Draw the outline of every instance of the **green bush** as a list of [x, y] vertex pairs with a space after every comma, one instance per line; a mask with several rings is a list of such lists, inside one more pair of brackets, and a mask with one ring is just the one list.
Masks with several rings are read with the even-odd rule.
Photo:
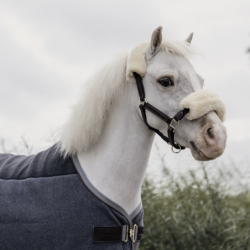
[[236, 187], [236, 183], [230, 184], [225, 179], [222, 174], [213, 175], [207, 172], [205, 165], [201, 165], [199, 171], [191, 171], [181, 175], [177, 178], [164, 167], [162, 181], [158, 183], [146, 176], [142, 189], [142, 199], [144, 210], [144, 233], [140, 245], [140, 250], [161, 250], [165, 249], [174, 250], [201, 250], [209, 249], [213, 250], [224, 249], [230, 250], [234, 249], [245, 250], [250, 249], [250, 192], [242, 185]]

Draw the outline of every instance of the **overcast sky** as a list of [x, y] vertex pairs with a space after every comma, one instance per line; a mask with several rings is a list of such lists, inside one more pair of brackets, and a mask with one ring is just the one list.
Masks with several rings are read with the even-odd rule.
[[[209, 88], [219, 94], [227, 106], [227, 119], [225, 123], [228, 130], [228, 144], [227, 149], [222, 159], [230, 157], [240, 160], [247, 156], [250, 146], [250, 104], [249, 100], [250, 86], [250, 56], [245, 53], [250, 44], [250, 0], [229, 1], [225, 0], [208, 1], [188, 0], [173, 1], [153, 0], [125, 0], [101, 0], [97, 1], [79, 0], [70, 1], [60, 0], [45, 0], [41, 1], [21, 0], [1, 0], [0, 5], [0, 116], [0, 139], [5, 139], [7, 144], [19, 144], [21, 136], [25, 136], [29, 143], [38, 149], [51, 145], [46, 140], [50, 137], [51, 131], [56, 131], [66, 121], [71, 106], [79, 96], [79, 92], [85, 81], [97, 69], [120, 51], [129, 50], [142, 41], [150, 39], [153, 30], [161, 24], [165, 36], [175, 39], [185, 39], [190, 33], [194, 32], [193, 44], [200, 51], [201, 55], [191, 60], [197, 72], [205, 78], [205, 88]], [[189, 158], [191, 166], [193, 162], [188, 151], [179, 156], [172, 155], [168, 146], [157, 140], [162, 151], [168, 154], [173, 164], [181, 159]], [[150, 162], [155, 161], [152, 156]]]

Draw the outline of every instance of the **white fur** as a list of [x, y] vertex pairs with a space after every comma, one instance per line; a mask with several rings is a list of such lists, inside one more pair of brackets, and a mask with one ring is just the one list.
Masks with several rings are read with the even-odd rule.
[[125, 74], [127, 58], [128, 54], [126, 53], [117, 57], [117, 58], [106, 65], [93, 76], [89, 80], [86, 84], [86, 88], [83, 93], [80, 99], [73, 108], [72, 115], [64, 127], [61, 137], [60, 143], [60, 147], [65, 156], [71, 154], [75, 154], [88, 148], [96, 142], [100, 136], [110, 107], [115, 100], [123, 90], [123, 84], [125, 80]]
[[212, 111], [215, 111], [218, 116], [223, 123], [225, 120], [226, 109], [225, 105], [219, 97], [218, 95], [213, 92], [209, 90], [207, 90], [201, 89], [201, 90], [194, 92], [193, 93], [189, 95], [180, 102], [180, 109], [189, 108], [190, 110], [188, 114], [186, 116], [187, 119], [192, 120], [199, 118], [208, 113]]
[[[129, 81], [129, 79], [133, 78], [132, 72], [136, 72], [142, 76], [145, 74], [147, 65], [146, 64], [145, 53], [149, 46], [149, 42], [145, 42], [135, 47], [128, 56], [128, 53], [118, 56], [117, 58], [106, 65], [90, 79], [86, 84], [86, 88], [80, 99], [73, 108], [73, 111], [71, 117], [65, 125], [62, 132], [60, 143], [60, 149], [65, 155], [75, 154], [81, 151], [86, 150], [97, 141], [101, 134], [110, 106], [117, 96], [122, 93], [122, 86], [125, 80], [125, 75]], [[188, 42], [184, 41], [163, 40], [161, 47], [162, 50], [184, 57], [195, 53], [195, 51]]]
[[149, 42], [144, 42], [135, 47], [130, 53], [127, 61], [126, 78], [127, 80], [132, 79], [133, 79], [133, 72], [135, 72], [139, 74], [142, 78], [145, 74], [147, 66], [146, 63], [146, 52], [149, 46]]
[[[133, 79], [133, 72], [139, 73], [138, 74], [142, 77], [144, 76], [147, 68], [146, 61], [146, 53], [150, 43], [149, 44], [149, 41], [142, 43], [138, 45], [130, 52], [127, 63], [126, 78], [128, 80]], [[166, 40], [167, 39], [163, 40], [161, 45], [161, 49], [174, 54], [184, 57], [188, 57], [188, 56], [196, 53], [196, 50], [191, 46], [189, 42], [185, 41], [180, 41]]]
[[[154, 133], [144, 123], [140, 113], [139, 104], [139, 98], [134, 79], [126, 80], [127, 54], [107, 65], [89, 80], [87, 88], [79, 101], [75, 106], [71, 117], [64, 129], [61, 140], [61, 149], [65, 155], [76, 153], [82, 168], [92, 185], [104, 195], [125, 209], [129, 215], [139, 203], [141, 199], [141, 186], [146, 169], [154, 137]], [[142, 52], [141, 62], [134, 61], [135, 65], [139, 65], [136, 71], [140, 74], [140, 65], [148, 66], [143, 81], [147, 99], [153, 105], [168, 115], [174, 114], [179, 110], [178, 106], [180, 101], [195, 90], [201, 89], [201, 80], [197, 75], [192, 66], [184, 56], [192, 52], [187, 42], [169, 42], [171, 46], [160, 46], [161, 27], [153, 32], [151, 45], [146, 57]], [[175, 141], [181, 145], [190, 148], [195, 160], [211, 160], [222, 154], [225, 148], [226, 134], [223, 124], [214, 112], [210, 112], [203, 117], [193, 121], [183, 119], [175, 133]], [[179, 72], [178, 85], [166, 89], [156, 84], [158, 78], [164, 73]], [[146, 111], [149, 124], [166, 134], [167, 124], [150, 112]], [[211, 139], [206, 132], [208, 128], [215, 136]], [[193, 148], [190, 142], [193, 142], [204, 156]], [[149, 45], [144, 44], [141, 51], [145, 51]], [[154, 53], [149, 54], [152, 47]], [[132, 52], [129, 56], [134, 57]]]

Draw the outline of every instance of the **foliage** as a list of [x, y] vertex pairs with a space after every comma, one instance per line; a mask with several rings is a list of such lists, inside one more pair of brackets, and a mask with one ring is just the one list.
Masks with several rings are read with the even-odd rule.
[[142, 189], [142, 199], [144, 210], [144, 233], [140, 245], [140, 250], [161, 250], [165, 249], [174, 250], [216, 250], [220, 249], [231, 250], [235, 249], [240, 250], [245, 250], [250, 249], [250, 194], [246, 188], [242, 185], [240, 191], [233, 183], [230, 188], [225, 180], [222, 173], [215, 176], [208, 172], [206, 167], [203, 163], [198, 171], [191, 171], [176, 178], [169, 171], [165, 166], [163, 170], [163, 177], [160, 183], [158, 183], [146, 176]]

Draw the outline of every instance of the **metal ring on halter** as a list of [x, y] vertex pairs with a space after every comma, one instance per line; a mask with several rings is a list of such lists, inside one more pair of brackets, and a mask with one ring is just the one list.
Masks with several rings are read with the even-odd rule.
[[140, 104], [143, 105], [145, 104], [143, 103], [147, 103], [147, 99], [145, 97], [143, 101], [140, 101]]
[[177, 151], [176, 153], [173, 149], [173, 145], [171, 148], [173, 153], [177, 154], [181, 152], [181, 150], [182, 150], [180, 145], [178, 143], [179, 149], [178, 153]]

